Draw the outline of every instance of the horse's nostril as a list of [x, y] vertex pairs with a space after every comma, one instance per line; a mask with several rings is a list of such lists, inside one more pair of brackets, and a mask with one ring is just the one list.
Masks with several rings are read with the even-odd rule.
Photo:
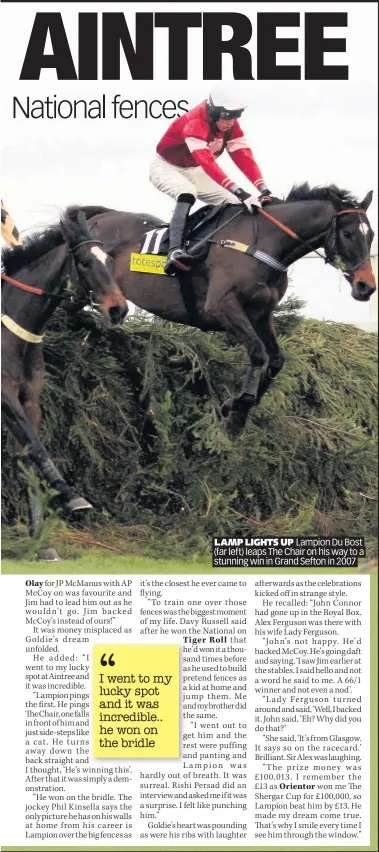
[[121, 308], [118, 306], [113, 306], [109, 308], [109, 315], [112, 322], [113, 323], [115, 323], [119, 321], [121, 317]]
[[114, 305], [109, 308], [109, 317], [113, 325], [119, 322], [124, 318], [127, 313], [127, 306], [125, 303], [125, 306], [121, 305]]

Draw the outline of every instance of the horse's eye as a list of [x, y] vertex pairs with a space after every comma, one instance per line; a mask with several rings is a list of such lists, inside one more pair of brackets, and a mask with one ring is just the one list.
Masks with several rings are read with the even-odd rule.
[[352, 234], [350, 232], [344, 231], [343, 234], [344, 237], [348, 239], [352, 239]]

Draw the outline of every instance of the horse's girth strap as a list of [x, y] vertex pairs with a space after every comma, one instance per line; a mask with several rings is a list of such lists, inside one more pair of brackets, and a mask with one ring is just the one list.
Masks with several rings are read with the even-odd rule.
[[238, 241], [230, 240], [224, 240], [220, 243], [222, 247], [235, 249], [251, 257], [254, 257], [274, 269], [281, 272], [286, 272], [288, 268], [270, 255]]
[[37, 335], [32, 333], [28, 331], [18, 324], [7, 315], [1, 314], [1, 320], [4, 326], [14, 334], [26, 342], [36, 344], [40, 344], [43, 340], [43, 335]]

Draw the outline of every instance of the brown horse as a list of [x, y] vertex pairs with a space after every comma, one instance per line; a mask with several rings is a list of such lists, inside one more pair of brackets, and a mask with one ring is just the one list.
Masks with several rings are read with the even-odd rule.
[[287, 290], [287, 267], [311, 251], [318, 251], [323, 246], [325, 261], [341, 270], [351, 285], [352, 296], [358, 302], [367, 301], [376, 289], [375, 280], [370, 260], [370, 248], [374, 235], [366, 214], [372, 199], [372, 191], [359, 203], [351, 194], [333, 185], [311, 189], [307, 183], [293, 189], [285, 201], [272, 204], [252, 216], [242, 206], [226, 205], [219, 209], [217, 227], [207, 234], [204, 240], [196, 243], [194, 238], [202, 235], [201, 225], [189, 239], [186, 246], [193, 244], [188, 252], [199, 258], [189, 274], [179, 273], [174, 277], [130, 271], [131, 252], [138, 252], [146, 231], [162, 228], [163, 222], [150, 216], [117, 211], [102, 207], [83, 207], [91, 228], [96, 227], [108, 254], [114, 258], [114, 276], [124, 294], [139, 307], [168, 320], [197, 327], [205, 331], [227, 331], [239, 342], [245, 345], [251, 365], [240, 393], [236, 398], [227, 400], [221, 408], [230, 435], [238, 435], [243, 431], [250, 408], [257, 404], [283, 366], [285, 358], [276, 338], [273, 312]]
[[[2, 253], [2, 409], [3, 421], [21, 447], [26, 448], [25, 465], [36, 466], [50, 486], [59, 493], [61, 502], [69, 512], [91, 509], [91, 505], [70, 487], [55, 466], [38, 436], [41, 418], [40, 397], [43, 385], [44, 363], [42, 344], [43, 332], [58, 303], [69, 298], [79, 307], [95, 302], [110, 327], [119, 324], [127, 313], [127, 303], [112, 275], [111, 262], [98, 239], [91, 233], [84, 214], [76, 209], [70, 208], [62, 218], [59, 224], [42, 233], [27, 238], [23, 245], [5, 248]], [[31, 494], [29, 500], [29, 532], [32, 536], [38, 531], [40, 520], [39, 501]], [[68, 283], [73, 289], [64, 290]]]

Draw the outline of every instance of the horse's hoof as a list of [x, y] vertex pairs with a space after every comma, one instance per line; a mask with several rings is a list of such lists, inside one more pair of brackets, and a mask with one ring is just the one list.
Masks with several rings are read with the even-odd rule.
[[245, 429], [246, 421], [246, 416], [245, 416], [239, 412], [231, 411], [228, 416], [226, 426], [226, 432], [229, 438], [232, 439], [240, 437], [243, 433]]
[[93, 507], [88, 501], [81, 497], [74, 497], [66, 503], [66, 508], [69, 512], [86, 511], [92, 509]]
[[222, 405], [221, 409], [221, 413], [222, 417], [227, 418], [228, 418], [229, 413], [232, 411], [233, 407], [233, 399], [229, 398]]
[[45, 548], [38, 551], [37, 557], [37, 561], [53, 562], [62, 561], [56, 550], [52, 547], [50, 548]]

